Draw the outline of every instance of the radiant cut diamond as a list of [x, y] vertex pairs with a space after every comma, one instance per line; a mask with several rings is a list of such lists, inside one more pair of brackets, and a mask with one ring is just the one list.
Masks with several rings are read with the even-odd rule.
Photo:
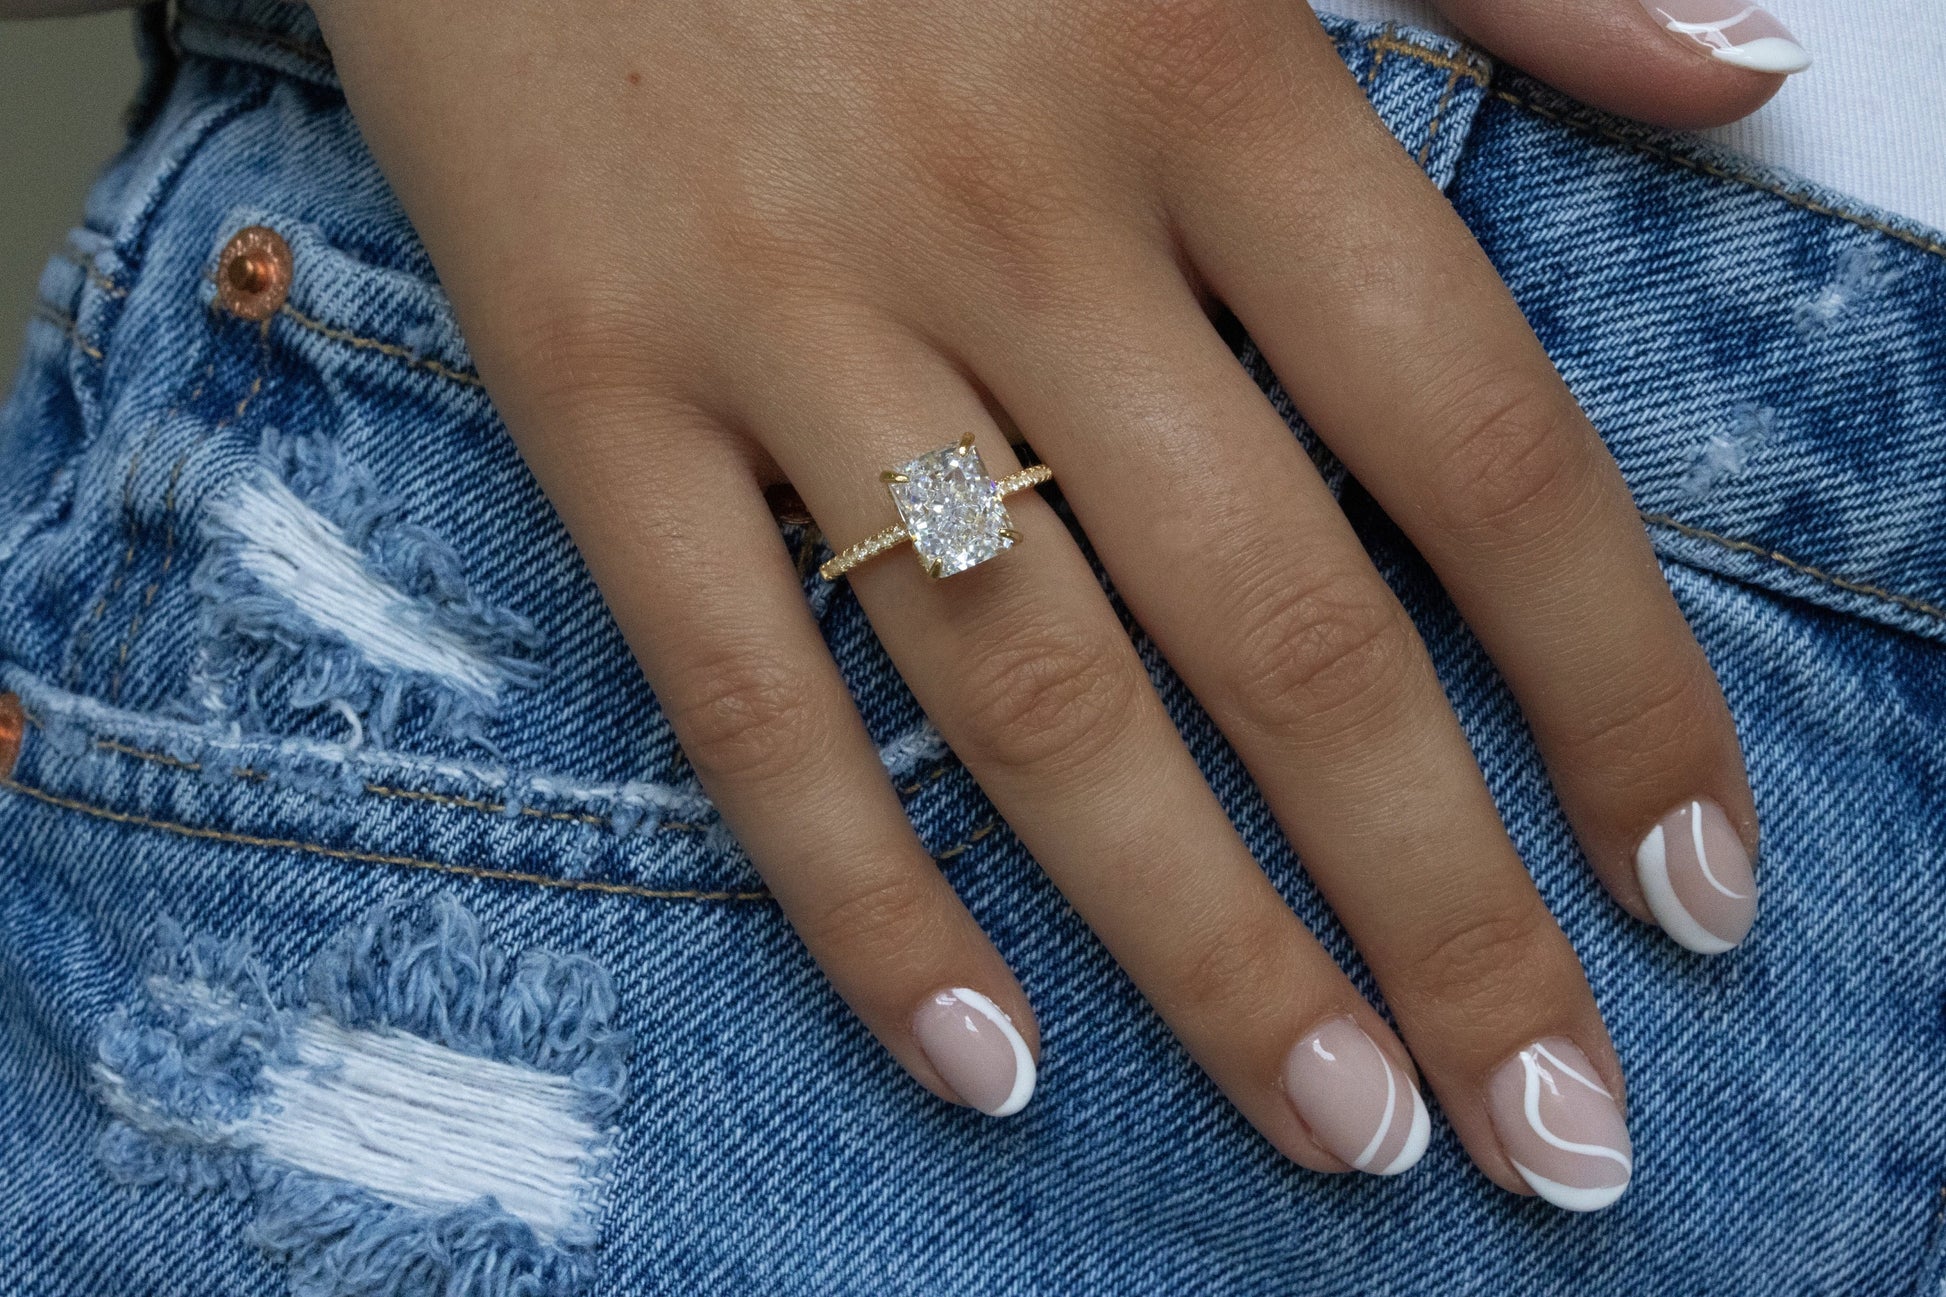
[[923, 565], [933, 575], [944, 577], [966, 570], [1013, 546], [1010, 518], [995, 481], [988, 475], [977, 447], [954, 445], [916, 458], [897, 471], [907, 480], [888, 482], [890, 493]]

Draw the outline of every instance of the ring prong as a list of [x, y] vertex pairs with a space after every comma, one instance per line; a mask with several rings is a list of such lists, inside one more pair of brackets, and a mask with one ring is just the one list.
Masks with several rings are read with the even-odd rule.
[[929, 578], [938, 579], [943, 576], [943, 561], [939, 559], [932, 559], [927, 562], [925, 570]]
[[882, 482], [889, 484], [898, 483], [904, 483], [910, 480], [908, 476], [902, 472], [888, 469], [881, 472], [880, 477]]
[[1022, 538], [1021, 534], [1016, 530], [1011, 528], [1004, 528], [1000, 530], [999, 535], [1010, 543], [1018, 543]]
[[969, 451], [973, 449], [975, 444], [975, 436], [971, 431], [967, 431], [959, 440], [958, 447], [961, 451]]

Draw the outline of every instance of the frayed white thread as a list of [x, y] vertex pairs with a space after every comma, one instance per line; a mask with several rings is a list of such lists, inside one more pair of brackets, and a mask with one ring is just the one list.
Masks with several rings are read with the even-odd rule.
[[880, 759], [890, 777], [895, 779], [904, 777], [916, 771], [921, 764], [945, 756], [949, 750], [943, 738], [930, 722], [922, 721], [913, 730], [887, 743], [880, 751]]
[[1848, 248], [1839, 258], [1835, 277], [1807, 301], [1801, 302], [1793, 310], [1794, 323], [1805, 338], [1816, 338], [1836, 327], [1842, 319], [1855, 312], [1869, 300], [1878, 295], [1898, 277], [1896, 271], [1880, 270], [1878, 252], [1873, 246]]
[[297, 613], [320, 629], [340, 634], [371, 665], [433, 676], [478, 697], [496, 698], [505, 682], [504, 673], [492, 659], [438, 623], [405, 594], [371, 575], [336, 525], [305, 504], [273, 472], [259, 472], [210, 506], [211, 522], [235, 539], [234, 560], [265, 589], [283, 597]]
[[365, 735], [364, 726], [357, 712], [349, 703], [342, 699], [334, 699], [328, 705], [328, 709], [345, 720], [349, 733], [344, 745], [348, 752], [355, 752], [363, 747]]
[[[531, 1227], [543, 1244], [591, 1228], [606, 1135], [578, 1114], [572, 1078], [459, 1052], [401, 1031], [349, 1029], [319, 1016], [294, 1025], [295, 1066], [268, 1064], [261, 1073], [262, 1096], [248, 1114], [222, 1123], [173, 1118], [132, 1094], [120, 1075], [97, 1063], [98, 1094], [111, 1113], [147, 1135], [174, 1143], [252, 1150], [289, 1167], [362, 1187], [385, 1201], [424, 1212], [443, 1212], [489, 1197]], [[241, 1013], [227, 998], [200, 984], [173, 984], [151, 979], [150, 992], [220, 1023]]]
[[1681, 483], [1683, 497], [1693, 500], [1703, 497], [1725, 480], [1741, 473], [1774, 431], [1776, 412], [1769, 407], [1743, 406], [1735, 411], [1729, 429], [1714, 431], [1692, 460]]
[[264, 1154], [299, 1169], [361, 1185], [383, 1199], [418, 1210], [443, 1211], [487, 1196], [531, 1226], [545, 1244], [567, 1231], [589, 1228], [583, 1212], [590, 1188], [587, 1165], [601, 1133], [574, 1113], [574, 1091], [570, 1079], [464, 1054], [404, 1033], [350, 1030], [316, 1018], [296, 1028], [299, 1069], [266, 1068], [268, 1099], [249, 1122], [248, 1134]]

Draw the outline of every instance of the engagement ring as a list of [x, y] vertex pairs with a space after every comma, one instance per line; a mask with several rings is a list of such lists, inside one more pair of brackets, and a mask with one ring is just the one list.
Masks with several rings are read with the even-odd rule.
[[901, 521], [840, 552], [818, 569], [824, 580], [833, 580], [859, 564], [910, 541], [925, 571], [935, 579], [965, 571], [1009, 548], [1019, 539], [1003, 501], [1011, 494], [1051, 481], [1054, 473], [1044, 464], [1031, 465], [996, 481], [989, 476], [971, 433], [954, 445], [920, 456], [901, 467], [881, 473]]

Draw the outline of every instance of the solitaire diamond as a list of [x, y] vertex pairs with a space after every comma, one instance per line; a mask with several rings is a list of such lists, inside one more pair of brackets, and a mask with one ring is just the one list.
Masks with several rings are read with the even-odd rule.
[[977, 447], [962, 443], [918, 457], [894, 473], [887, 484], [902, 521], [927, 572], [936, 577], [949, 576], [973, 567], [1014, 544], [1009, 515], [995, 481], [988, 475]]

